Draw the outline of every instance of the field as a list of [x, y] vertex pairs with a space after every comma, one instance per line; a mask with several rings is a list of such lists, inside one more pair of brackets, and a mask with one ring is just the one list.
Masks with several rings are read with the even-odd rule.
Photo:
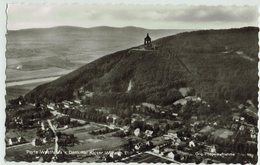
[[[8, 68], [6, 70], [6, 82], [19, 81], [28, 79], [32, 79], [45, 77], [58, 76], [66, 74], [72, 71], [74, 69], [65, 69], [53, 67], [47, 69], [43, 69], [26, 71], [14, 69]], [[8, 58], [7, 61], [9, 60]]]
[[[66, 147], [71, 151], [83, 151], [95, 149], [113, 150], [117, 149], [121, 146], [127, 142], [127, 140], [125, 139], [120, 138], [111, 136], [111, 134], [97, 135], [93, 135], [89, 134], [89, 132], [95, 130], [103, 128], [105, 127], [103, 127], [94, 123], [91, 123], [80, 127], [70, 128], [63, 131], [61, 131], [68, 134], [72, 133], [76, 136], [79, 142], [79, 143], [72, 147]], [[27, 155], [28, 154], [24, 151], [29, 150], [31, 151], [36, 150], [41, 150], [49, 148], [53, 148], [54, 144], [53, 143], [41, 146], [33, 147], [30, 142], [25, 144], [17, 145], [9, 147], [6, 150], [6, 159], [9, 160], [17, 160], [13, 158], [17, 156], [18, 155], [22, 157]], [[35, 138], [36, 134], [36, 130], [34, 129], [30, 129], [32, 130], [21, 131], [23, 132], [16, 130], [10, 130], [6, 133], [6, 137], [9, 138], [13, 137], [22, 136], [27, 140], [31, 142], [33, 138]]]
[[20, 96], [25, 94], [37, 86], [46, 82], [39, 82], [37, 83], [32, 83], [23, 85], [15, 86], [6, 87], [6, 100], [14, 99]]
[[20, 131], [22, 130], [14, 129], [9, 129], [11, 130], [7, 130], [6, 134], [6, 138], [18, 137], [21, 136], [25, 138], [25, 140], [31, 142], [34, 137], [35, 137], [36, 133], [36, 129], [27, 129]]
[[62, 132], [69, 134], [73, 134], [77, 135], [75, 134], [87, 133], [94, 130], [101, 129], [102, 127], [93, 123], [91, 123], [80, 127], [70, 128], [67, 129]]
[[103, 127], [94, 123], [90, 123], [90, 124], [80, 127], [72, 128], [68, 129], [62, 132], [68, 133], [72, 133], [76, 136], [80, 143], [72, 147], [68, 147], [69, 150], [78, 151], [82, 151], [86, 150], [97, 149], [112, 150], [121, 146], [127, 142], [127, 140], [122, 138], [117, 137], [113, 137], [111, 134], [97, 135], [92, 135], [88, 132], [95, 130], [103, 128], [105, 127]]
[[23, 159], [23, 157], [28, 156], [30, 155], [26, 152], [28, 151], [35, 151], [44, 150], [50, 148], [54, 149], [53, 145], [54, 147], [53, 143], [42, 146], [39, 146], [35, 147], [30, 144], [31, 143], [27, 143], [25, 144], [19, 145], [12, 147], [6, 149], [6, 153], [5, 158], [7, 161], [19, 160], [19, 158]]

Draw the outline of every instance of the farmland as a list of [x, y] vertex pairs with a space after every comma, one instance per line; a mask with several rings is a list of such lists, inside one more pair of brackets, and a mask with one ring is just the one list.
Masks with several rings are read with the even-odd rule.
[[45, 83], [44, 81], [42, 82], [31, 83], [20, 85], [6, 87], [6, 100], [14, 99], [20, 96], [25, 94], [29, 91], [33, 89], [34, 87], [39, 85]]
[[96, 136], [97, 135], [92, 135], [88, 132], [99, 129], [104, 128], [94, 123], [90, 123], [90, 124], [80, 127], [72, 128], [65, 130], [64, 133], [73, 133], [77, 138], [79, 142], [79, 144], [72, 147], [68, 147], [69, 150], [75, 150], [79, 151], [84, 150], [97, 149], [112, 150], [115, 148], [119, 147], [127, 142], [127, 140], [122, 138], [116, 137], [114, 137], [109, 134], [100, 135]]

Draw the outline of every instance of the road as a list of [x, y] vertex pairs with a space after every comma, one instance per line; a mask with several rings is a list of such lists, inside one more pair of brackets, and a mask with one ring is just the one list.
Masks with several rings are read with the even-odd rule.
[[26, 142], [28, 143], [19, 144], [11, 146], [6, 147], [6, 149], [8, 149], [20, 147], [24, 146], [31, 145], [31, 142]]
[[18, 86], [23, 85], [35, 83], [42, 82], [46, 82], [55, 80], [59, 78], [61, 76], [54, 76], [52, 77], [38, 78], [34, 79], [22, 80], [18, 81], [6, 82], [6, 87]]
[[104, 126], [102, 127], [107, 127], [111, 129], [116, 129], [114, 128], [119, 129], [123, 131], [124, 129], [120, 127], [114, 125], [110, 125], [98, 123], [94, 122], [89, 122], [91, 123], [95, 123], [97, 125]]

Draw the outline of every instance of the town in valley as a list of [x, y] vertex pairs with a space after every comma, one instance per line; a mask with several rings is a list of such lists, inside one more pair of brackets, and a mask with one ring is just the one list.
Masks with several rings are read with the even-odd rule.
[[[19, 162], [110, 162], [133, 163], [182, 163], [210, 164], [214, 163], [237, 164], [257, 164], [258, 160], [258, 81], [258, 36], [259, 28], [256, 27], [258, 8], [250, 6], [184, 6], [156, 5], [152, 6], [138, 5], [56, 5], [16, 5], [10, 4], [9, 7], [6, 55], [7, 62], [6, 73], [6, 81], [5, 160]], [[28, 14], [21, 15], [21, 10]]]

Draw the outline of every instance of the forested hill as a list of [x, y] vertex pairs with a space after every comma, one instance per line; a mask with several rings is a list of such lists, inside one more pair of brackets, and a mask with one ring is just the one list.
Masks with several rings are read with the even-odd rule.
[[[181, 33], [176, 35], [165, 37], [154, 41], [153, 44], [158, 46], [158, 51], [143, 51], [133, 48], [117, 52], [98, 59], [52, 82], [39, 86], [30, 92], [25, 96], [27, 100], [34, 101], [50, 100], [56, 102], [68, 99], [72, 99], [79, 88], [84, 87], [84, 90], [94, 92], [94, 97], [98, 98], [97, 104], [106, 104], [114, 102], [127, 101], [133, 103], [144, 101], [160, 104], [169, 104], [182, 97], [178, 90], [183, 87], [189, 87], [195, 89], [196, 93], [207, 100], [227, 99], [239, 102], [250, 99], [255, 103], [257, 102], [258, 82], [257, 68], [258, 62], [258, 33], [259, 29], [254, 27], [244, 27], [246, 28], [221, 30], [205, 30]], [[131, 89], [128, 88], [131, 83]]]

